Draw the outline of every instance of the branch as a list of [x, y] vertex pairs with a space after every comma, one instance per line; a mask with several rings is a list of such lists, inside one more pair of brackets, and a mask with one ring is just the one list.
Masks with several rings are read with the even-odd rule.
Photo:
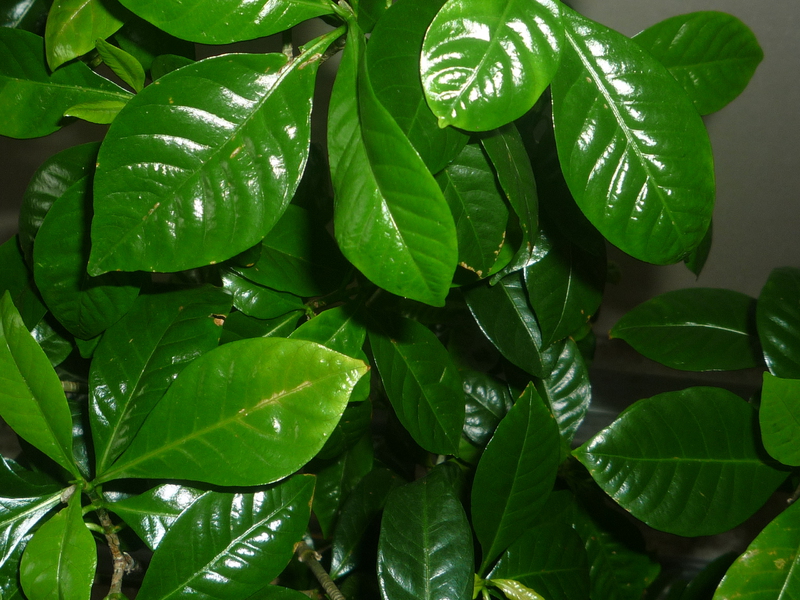
[[114, 526], [107, 511], [101, 507], [96, 507], [95, 510], [97, 514], [113, 558], [113, 570], [109, 597], [113, 594], [121, 594], [122, 584], [122, 580], [125, 573], [131, 571], [134, 565], [133, 560], [130, 556], [122, 552], [120, 548], [120, 542]]
[[331, 600], [346, 600], [326, 571], [319, 562], [320, 555], [307, 545], [305, 542], [301, 541], [295, 545], [295, 552], [299, 561], [306, 563], [324, 590]]

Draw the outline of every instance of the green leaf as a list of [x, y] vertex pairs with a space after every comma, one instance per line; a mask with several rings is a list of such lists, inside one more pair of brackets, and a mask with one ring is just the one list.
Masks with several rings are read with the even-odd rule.
[[309, 152], [311, 99], [319, 56], [338, 35], [337, 30], [313, 41], [301, 55], [289, 62], [285, 54], [232, 54], [201, 60], [162, 77], [131, 100], [115, 119], [100, 149], [94, 193], [106, 200], [98, 205], [92, 227], [92, 251], [89, 270], [94, 275], [113, 270], [178, 271], [225, 260], [258, 243], [281, 216], [298, 184]]
[[372, 417], [372, 403], [362, 401], [352, 401], [365, 377], [360, 380], [351, 396], [350, 402], [344, 412], [340, 420], [323, 447], [317, 455], [317, 459], [326, 460], [334, 459], [354, 446], [369, 429]]
[[87, 339], [95, 337], [121, 318], [136, 299], [142, 279], [138, 274], [111, 273], [98, 277], [90, 277], [85, 271], [90, 248], [89, 229], [92, 218], [91, 177], [85, 177], [69, 188], [50, 208], [37, 234], [34, 252], [34, 278], [47, 306], [63, 326], [78, 338]]
[[[172, 36], [154, 26], [148, 22], [131, 14], [124, 26], [114, 35], [114, 40], [120, 48], [134, 57], [146, 71], [151, 70], [154, 62], [159, 56], [170, 55], [174, 58], [185, 60], [180, 66], [195, 61], [195, 44]], [[158, 79], [154, 75], [153, 80]]]
[[0, 594], [3, 600], [25, 600], [19, 581], [19, 562], [24, 548], [30, 536], [23, 539], [20, 544], [16, 547], [14, 552], [7, 561], [0, 565]]
[[27, 597], [32, 599], [43, 598], [68, 598], [72, 600], [89, 600], [94, 579], [97, 560], [97, 553], [94, 538], [83, 522], [81, 508], [81, 493], [75, 492], [70, 498], [68, 506], [45, 522], [34, 534], [23, 552], [20, 564], [20, 582]]
[[505, 242], [506, 230], [509, 212], [501, 194], [491, 166], [479, 145], [471, 144], [464, 147], [460, 153], [436, 178], [448, 204], [456, 225], [459, 266], [474, 272], [479, 277], [487, 276], [495, 264]]
[[262, 37], [283, 31], [311, 18], [334, 13], [334, 4], [325, 0], [278, 0], [273, 2], [244, 4], [239, 0], [217, 0], [211, 5], [202, 9], [181, 0], [122, 0], [123, 4], [142, 19], [179, 38], [204, 44], [225, 44]]
[[190, 506], [201, 497], [210, 494], [194, 488], [173, 484], [162, 484], [144, 493], [129, 497], [109, 504], [108, 508], [124, 520], [125, 524], [132, 528], [135, 533], [144, 541], [151, 550], [155, 550], [160, 544], [167, 532], [182, 513]]
[[160, 55], [154, 59], [151, 68], [151, 76], [154, 82], [165, 75], [180, 68], [196, 62], [183, 56], [172, 55], [166, 54], [168, 55]]
[[747, 295], [730, 290], [705, 288], [688, 288], [668, 292], [641, 304], [623, 316], [611, 330], [610, 337], [623, 339], [641, 354], [672, 368], [691, 371], [730, 370], [756, 367], [761, 363], [754, 320], [755, 300]]
[[446, 202], [435, 180], [400, 128], [374, 94], [365, 64], [363, 34], [353, 25], [332, 93], [329, 116], [328, 137], [332, 178], [336, 196], [334, 218], [335, 237], [345, 257], [369, 279], [387, 291], [435, 306], [443, 306], [457, 262], [457, 246], [455, 225]]
[[507, 385], [482, 372], [462, 370], [462, 379], [464, 391], [466, 398], [466, 418], [463, 430], [464, 435], [474, 444], [480, 447], [485, 447], [501, 421], [506, 415], [513, 405], [513, 400], [509, 391]]
[[498, 426], [483, 454], [476, 470], [471, 492], [471, 511], [474, 530], [483, 550], [481, 573], [511, 544], [535, 522], [553, 487], [560, 458], [560, 440], [558, 425], [531, 383]]
[[370, 331], [369, 337], [375, 361], [389, 399], [401, 423], [418, 444], [430, 452], [441, 454], [456, 454], [465, 419], [464, 396], [460, 375], [450, 356], [435, 335], [422, 324], [402, 317], [385, 324], [381, 331]]
[[48, 11], [53, 0], [4, 0], [0, 5], [0, 27], [5, 28], [14, 28], [23, 29], [39, 35], [43, 33]]
[[419, 72], [419, 57], [426, 30], [446, 0], [400, 0], [391, 6], [381, 18], [371, 35], [366, 51], [369, 77], [376, 96], [399, 126], [432, 173], [438, 173], [455, 157], [468, 140], [467, 135], [452, 127], [439, 128], [435, 117], [426, 102]]
[[19, 243], [28, 265], [32, 265], [33, 243], [43, 220], [53, 203], [66, 192], [69, 187], [94, 171], [99, 143], [92, 142], [70, 147], [48, 158], [35, 172], [24, 194], [19, 219]]
[[361, 30], [366, 33], [370, 33], [378, 22], [383, 20], [385, 12], [392, 6], [392, 0], [353, 0], [350, 3], [357, 17], [357, 22]]
[[283, 316], [267, 320], [258, 319], [248, 316], [241, 312], [234, 312], [225, 319], [220, 344], [257, 337], [288, 337], [290, 333], [294, 331], [297, 323], [302, 315], [302, 311], [292, 311]]
[[473, 551], [471, 531], [464, 511], [452, 488], [445, 478], [425, 478], [396, 489], [388, 497], [382, 520], [378, 551], [378, 577], [382, 600], [437, 600], [445, 597], [454, 600], [468, 600], [472, 597], [473, 575]]
[[301, 339], [315, 342], [341, 353], [354, 358], [367, 358], [362, 348], [366, 338], [366, 329], [359, 310], [352, 305], [344, 305], [326, 310], [297, 328], [289, 337], [296, 339]]
[[54, 71], [63, 64], [95, 49], [95, 40], [107, 38], [121, 28], [128, 14], [116, 0], [55, 0], [48, 14], [45, 36], [48, 66]]
[[105, 333], [92, 362], [89, 378], [90, 418], [97, 472], [104, 472], [129, 444], [150, 412], [185, 366], [201, 355], [215, 348], [218, 344], [222, 329], [215, 321], [216, 315], [225, 315], [230, 309], [230, 296], [218, 288], [204, 286], [187, 290], [140, 296], [126, 315]]
[[609, 241], [632, 256], [651, 263], [666, 264], [677, 262], [700, 244], [710, 223], [714, 200], [714, 174], [710, 143], [703, 123], [691, 101], [663, 65], [626, 37], [564, 8], [562, 14], [566, 30], [566, 40], [561, 64], [552, 85], [553, 117], [559, 158], [572, 195], [586, 216]]
[[57, 482], [44, 472], [28, 470], [18, 464], [14, 460], [0, 456], [0, 487], [3, 491], [2, 496], [8, 498], [30, 498], [53, 494], [60, 491], [61, 487]]
[[495, 579], [488, 582], [502, 591], [505, 596], [510, 600], [544, 600], [543, 597], [533, 590], [516, 581], [508, 579]]
[[252, 596], [251, 596], [246, 600], [305, 600], [309, 597], [304, 592], [298, 591], [291, 588], [282, 587], [277, 585], [268, 585], [260, 590]]
[[635, 403], [612, 424], [576, 450], [574, 454], [604, 491], [637, 518], [656, 529], [684, 536], [709, 535], [732, 529], [759, 509], [788, 474], [780, 470], [762, 460], [759, 441], [756, 437], [755, 409], [732, 393], [719, 388], [695, 387], [681, 391], [664, 393]]
[[247, 598], [277, 576], [292, 556], [294, 544], [301, 539], [308, 526], [311, 499], [314, 491], [314, 476], [298, 476], [263, 491], [252, 493], [231, 493], [209, 492], [200, 497], [185, 510], [172, 525], [155, 552], [137, 597], [143, 600], [156, 600], [194, 596], [207, 597]]
[[275, 290], [262, 286], [236, 274], [232, 271], [222, 270], [221, 275], [223, 287], [233, 296], [233, 306], [249, 317], [264, 320], [271, 320], [286, 315], [294, 315], [299, 310], [305, 310], [305, 306], [301, 298], [292, 294]]
[[800, 378], [800, 269], [789, 267], [774, 269], [759, 296], [756, 311], [757, 328], [765, 360], [771, 373], [777, 377], [792, 378]]
[[[31, 332], [31, 334], [40, 346], [47, 356], [52, 366], [55, 367], [63, 363], [72, 352], [75, 340], [71, 335], [52, 318], [52, 315], [48, 315], [45, 319], [41, 320]], [[51, 323], [55, 323], [55, 328]]]
[[7, 563], [18, 551], [26, 536], [31, 530], [60, 500], [60, 490], [58, 492], [44, 496], [14, 499], [6, 498], [0, 498], [0, 568], [4, 567]]
[[700, 275], [705, 265], [711, 250], [713, 239], [713, 221], [712, 221], [702, 241], [688, 256], [684, 258], [684, 262], [689, 270], [699, 278]]
[[110, 124], [124, 107], [126, 102], [111, 100], [101, 100], [92, 102], [80, 103], [67, 108], [64, 113], [64, 117], [75, 117], [96, 124]]
[[32, 138], [47, 135], [59, 129], [65, 122], [63, 115], [66, 109], [79, 103], [103, 100], [126, 101], [131, 97], [130, 93], [90, 70], [86, 65], [78, 61], [50, 73], [44, 61], [43, 38], [21, 30], [0, 28], [0, 112], [5, 116], [0, 123], [0, 134], [16, 138]]
[[98, 53], [104, 62], [117, 76], [134, 89], [135, 92], [139, 92], [144, 88], [145, 75], [143, 67], [139, 61], [128, 53], [120, 48], [109, 43], [102, 39], [96, 39], [95, 44]]
[[78, 473], [72, 455], [72, 421], [62, 386], [47, 357], [28, 331], [12, 302], [10, 294], [6, 291], [0, 301], [0, 415], [16, 433], [77, 477]]
[[14, 236], [0, 246], [0, 292], [9, 291], [11, 300], [17, 308], [26, 327], [32, 331], [42, 320], [48, 310], [40, 299], [33, 283], [32, 275], [25, 263], [23, 258], [17, 236]]
[[800, 590], [800, 514], [800, 505], [795, 502], [768, 524], [729, 569], [713, 596], [713, 600], [770, 600], [775, 598], [788, 599], [797, 595]]
[[660, 22], [634, 36], [634, 40], [663, 64], [677, 80], [692, 100], [702, 116], [721, 109], [739, 95], [746, 87], [763, 57], [763, 52], [753, 32], [739, 19], [729, 14], [712, 11], [702, 11], [675, 16]]
[[800, 466], [800, 448], [796, 442], [800, 437], [800, 379], [784, 379], [778, 378], [768, 373], [764, 373], [759, 414], [760, 428], [765, 448], [772, 457], [784, 464], [792, 466]]
[[276, 338], [256, 338], [227, 344], [201, 356], [185, 368], [150, 414], [128, 448], [111, 468], [97, 477], [98, 482], [129, 477], [183, 479], [203, 481], [220, 485], [260, 485], [278, 480], [294, 472], [318, 452], [340, 418], [354, 385], [368, 368], [363, 363], [309, 342]]
[[486, 131], [499, 127], [520, 117], [530, 109], [551, 81], [557, 70], [564, 36], [560, 15], [560, 3], [553, 0], [448, 0], [432, 21], [424, 40], [420, 62], [422, 80], [428, 104], [439, 120], [440, 127], [451, 125], [470, 131]]

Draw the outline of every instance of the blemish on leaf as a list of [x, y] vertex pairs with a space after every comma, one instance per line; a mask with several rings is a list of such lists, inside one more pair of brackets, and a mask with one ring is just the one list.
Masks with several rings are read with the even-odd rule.
[[322, 56], [321, 52], [316, 54], [312, 55], [309, 59], [305, 61], [298, 66], [298, 70], [302, 70], [303, 69], [310, 64], [314, 63], [320, 60]]
[[786, 560], [784, 559], [779, 559], [774, 561], [774, 562], [776, 569], [780, 570], [784, 569], [784, 568], [786, 564]]
[[239, 146], [233, 150], [229, 158], [233, 159], [234, 157], [240, 153], [243, 148], [243, 146]]
[[482, 276], [482, 272], [481, 270], [477, 270], [466, 263], [464, 262], [460, 262], [459, 265], [460, 266], [466, 269], [475, 273], [480, 277]]
[[219, 326], [223, 326], [226, 318], [226, 315], [222, 314], [213, 314], [213, 313], [208, 317], [213, 318], [215, 325]]
[[169, 99], [168, 97], [168, 102], [170, 105], [174, 104], [174, 99], [170, 97]]

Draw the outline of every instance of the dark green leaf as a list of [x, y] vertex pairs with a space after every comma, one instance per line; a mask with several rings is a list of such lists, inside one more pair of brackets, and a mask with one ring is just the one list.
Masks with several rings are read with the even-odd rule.
[[43, 39], [25, 31], [0, 27], [0, 112], [5, 116], [0, 123], [0, 134], [16, 138], [30, 138], [44, 136], [57, 130], [65, 123], [63, 117], [64, 111], [77, 103], [104, 100], [127, 101], [131, 94], [92, 71], [79, 60], [50, 74], [44, 61]]
[[634, 36], [634, 40], [667, 67], [693, 101], [700, 114], [705, 115], [721, 109], [739, 95], [746, 87], [763, 57], [763, 53], [753, 32], [742, 22], [732, 15], [713, 11], [701, 11], [672, 17], [656, 24]]
[[442, 454], [456, 454], [465, 419], [464, 396], [460, 375], [446, 350], [432, 332], [420, 323], [399, 317], [397, 321], [385, 324], [381, 331], [370, 331], [369, 338], [375, 360], [387, 394], [400, 421], [418, 444], [430, 452]]
[[758, 333], [766, 363], [773, 375], [786, 378], [800, 378], [800, 269], [788, 267], [773, 270], [758, 299], [756, 315]]
[[383, 600], [437, 600], [444, 598], [455, 600], [468, 600], [472, 598], [473, 576], [473, 548], [471, 531], [464, 511], [452, 488], [444, 478], [425, 478], [394, 490], [388, 497], [382, 520], [378, 552], [378, 577]]
[[19, 563], [24, 547], [30, 539], [30, 536], [22, 539], [15, 549], [12, 555], [4, 562], [0, 564], [0, 596], [5, 600], [25, 600], [19, 581]]
[[292, 311], [283, 316], [268, 320], [257, 319], [246, 315], [241, 312], [234, 312], [225, 319], [220, 344], [256, 337], [288, 337], [290, 333], [294, 331], [297, 323], [302, 315], [302, 311]]
[[166, 54], [168, 55], [160, 55], [154, 59], [151, 68], [151, 76], [154, 82], [165, 75], [180, 68], [193, 63], [194, 61], [188, 58], [182, 56]]
[[10, 294], [6, 291], [0, 300], [0, 415], [17, 434], [76, 476], [78, 472], [72, 456], [72, 423], [65, 395], [58, 377], [45, 354], [26, 328], [11, 299]]
[[0, 292], [8, 291], [13, 303], [17, 308], [26, 327], [32, 331], [42, 320], [48, 310], [41, 301], [33, 284], [32, 274], [24, 262], [17, 236], [14, 236], [0, 246]]
[[88, 340], [84, 340], [79, 338], [75, 338], [74, 341], [80, 356], [85, 359], [91, 359], [102, 337], [102, 334]]
[[96, 39], [95, 44], [98, 53], [104, 62], [117, 76], [134, 89], [135, 93], [141, 91], [144, 86], [145, 75], [143, 67], [139, 61], [128, 53], [120, 48], [109, 43], [102, 39]]
[[42, 517], [60, 502], [60, 491], [46, 496], [15, 499], [0, 498], [0, 568], [4, 567], [9, 560], [15, 555], [26, 536]]
[[466, 398], [466, 418], [463, 430], [464, 435], [473, 443], [480, 447], [485, 447], [500, 422], [513, 405], [513, 400], [506, 384], [500, 382], [489, 375], [476, 371], [462, 370], [462, 379], [464, 391]]
[[191, 504], [172, 525], [153, 556], [138, 596], [143, 600], [160, 600], [170, 598], [201, 597], [247, 598], [277, 576], [292, 556], [294, 544], [301, 539], [308, 525], [311, 499], [314, 491], [314, 476], [297, 476], [280, 484], [256, 493], [230, 493], [208, 492]]
[[116, 0], [55, 0], [48, 14], [45, 35], [48, 66], [54, 71], [63, 64], [95, 49], [95, 40], [105, 39], [121, 28], [128, 14]]
[[713, 595], [721, 580], [727, 571], [731, 566], [737, 557], [737, 551], [729, 551], [708, 563], [688, 584], [680, 596], [680, 600], [709, 600]]
[[29, 498], [54, 494], [60, 490], [61, 486], [44, 472], [27, 470], [11, 459], [0, 456], [0, 489], [2, 489], [2, 496], [6, 498]]
[[77, 337], [88, 339], [95, 337], [122, 317], [137, 297], [142, 278], [137, 275], [122, 273], [111, 273], [97, 277], [90, 277], [85, 271], [90, 248], [89, 228], [92, 221], [91, 178], [85, 177], [68, 189], [50, 208], [37, 234], [34, 252], [34, 276], [38, 287], [49, 309], [64, 327]]
[[560, 15], [560, 3], [553, 0], [448, 0], [432, 21], [425, 36], [420, 63], [422, 80], [428, 104], [439, 120], [440, 127], [451, 125], [470, 131], [489, 131], [520, 117], [531, 108], [555, 75], [564, 38]]
[[677, 392], [667, 392], [635, 403], [612, 424], [575, 451], [574, 455], [584, 464], [600, 487], [626, 510], [652, 527], [679, 535], [690, 536], [709, 535], [728, 530], [742, 522], [759, 509], [788, 474], [762, 461], [754, 408], [730, 392], [719, 388], [695, 387]]
[[65, 110], [64, 117], [75, 117], [96, 124], [110, 124], [127, 103], [113, 100], [110, 101], [102, 100], [93, 102], [81, 103], [72, 106]]
[[319, 55], [338, 36], [338, 30], [312, 42], [305, 52], [290, 62], [284, 54], [232, 54], [206, 59], [168, 74], [135, 96], [113, 123], [100, 149], [94, 192], [106, 200], [98, 205], [92, 227], [92, 252], [89, 269], [95, 275], [113, 270], [177, 271], [222, 261], [256, 244], [272, 228], [288, 204], [302, 174], [309, 148], [311, 99]]
[[375, 24], [382, 20], [387, 9], [392, 6], [392, 0], [353, 0], [350, 3], [357, 17], [357, 21], [360, 29], [366, 33], [371, 32]]
[[305, 310], [305, 306], [301, 298], [292, 294], [271, 289], [255, 283], [228, 270], [223, 270], [221, 274], [223, 287], [233, 296], [233, 306], [247, 316], [262, 320], [271, 320], [288, 314], [295, 315], [297, 310]]
[[761, 362], [758, 350], [758, 342], [753, 315], [755, 311], [755, 300], [747, 295], [730, 290], [705, 288], [689, 288], [668, 292], [641, 304], [623, 316], [611, 330], [610, 337], [624, 340], [640, 353], [669, 367], [691, 371], [730, 370], [756, 367]]
[[123, 4], [138, 16], [159, 28], [179, 38], [205, 44], [224, 44], [263, 37], [286, 30], [303, 21], [319, 16], [334, 13], [333, 4], [324, 0], [289, 0], [244, 4], [239, 0], [217, 0], [211, 5], [202, 9], [193, 4], [188, 4], [180, 0], [122, 0]]
[[109, 509], [121, 517], [148, 546], [151, 550], [155, 550], [160, 544], [167, 532], [180, 515], [199, 498], [210, 493], [193, 488], [174, 484], [162, 484], [144, 493], [114, 502], [108, 505]]
[[76, 491], [70, 498], [68, 506], [45, 522], [34, 534], [24, 550], [20, 563], [20, 581], [26, 596], [31, 599], [46, 598], [68, 598], [72, 600], [89, 600], [94, 579], [97, 560], [97, 553], [94, 538], [83, 522], [81, 508], [81, 493]]
[[764, 446], [772, 457], [784, 464], [794, 466], [800, 466], [800, 448], [797, 443], [800, 438], [800, 379], [780, 379], [768, 373], [764, 373], [759, 414], [760, 425]]
[[713, 222], [712, 220], [702, 242], [683, 260], [689, 270], [699, 278], [700, 275], [705, 265], [711, 250], [713, 238]]
[[[73, 349], [74, 338], [54, 320], [50, 314], [45, 319], [41, 320], [31, 332], [32, 335], [45, 353], [50, 361], [51, 364], [54, 368], [64, 362], [71, 353]], [[55, 329], [50, 323], [51, 318], [55, 325]]]
[[632, 256], [651, 263], [666, 264], [677, 262], [701, 243], [710, 222], [714, 199], [714, 174], [710, 143], [703, 123], [691, 101], [663, 65], [626, 37], [564, 8], [561, 13], [567, 30], [561, 65], [552, 85], [553, 115], [558, 152], [565, 177], [573, 196], [586, 216], [609, 241]]
[[188, 290], [140, 296], [126, 315], [106, 332], [93, 360], [89, 377], [90, 419], [98, 474], [106, 470], [130, 443], [149, 413], [184, 367], [199, 356], [217, 347], [222, 329], [215, 321], [218, 315], [226, 315], [230, 309], [230, 296], [218, 288], [205, 286]]
[[351, 395], [351, 399], [340, 420], [323, 447], [317, 455], [318, 459], [327, 460], [334, 459], [344, 452], [353, 447], [369, 429], [372, 417], [372, 406], [370, 402], [358, 401], [353, 402], [353, 396], [355, 396], [361, 383], [366, 377], [365, 375], [359, 382]]
[[150, 414], [128, 448], [113, 466], [97, 479], [104, 481], [124, 477], [185, 479], [203, 481], [220, 485], [260, 485], [278, 480], [294, 472], [318, 452], [341, 416], [354, 385], [368, 368], [363, 363], [309, 342], [276, 338], [254, 338], [224, 345], [196, 359], [182, 371]]
[[468, 140], [468, 136], [452, 127], [439, 128], [435, 117], [426, 103], [419, 72], [419, 57], [425, 32], [445, 0], [400, 0], [391, 6], [372, 32], [367, 50], [369, 76], [376, 96], [394, 119], [432, 173], [438, 173], [455, 157]]
[[246, 599], [249, 600], [306, 600], [309, 596], [303, 592], [288, 588], [275, 585], [268, 585]]
[[560, 438], [557, 423], [531, 383], [498, 426], [479, 462], [472, 485], [471, 508], [473, 527], [483, 550], [481, 573], [512, 543], [535, 522], [553, 487], [560, 458]]
[[[195, 55], [195, 44], [176, 38], [159, 29], [148, 22], [135, 16], [131, 15], [125, 24], [113, 37], [118, 46], [137, 59], [145, 70], [151, 70], [154, 62], [159, 56], [168, 55], [184, 60], [180, 66], [193, 62]], [[158, 78], [153, 74], [154, 81]]]
[[365, 67], [363, 34], [353, 25], [331, 97], [328, 134], [332, 178], [336, 195], [334, 229], [337, 242], [346, 258], [372, 281], [387, 291], [435, 306], [443, 306], [457, 262], [457, 246], [455, 226], [447, 204], [436, 182], [400, 128], [375, 96]]
[[41, 36], [44, 32], [47, 15], [53, 0], [3, 0], [0, 4], [0, 27], [23, 29]]

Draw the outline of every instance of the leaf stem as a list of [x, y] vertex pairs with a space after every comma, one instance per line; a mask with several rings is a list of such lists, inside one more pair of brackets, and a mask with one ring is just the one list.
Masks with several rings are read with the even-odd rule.
[[294, 52], [292, 30], [291, 28], [282, 32], [282, 51], [285, 56], [291, 61], [294, 57]]
[[88, 493], [95, 507], [95, 511], [102, 527], [102, 531], [106, 538], [113, 560], [113, 569], [109, 595], [116, 594], [121, 594], [123, 577], [126, 572], [130, 572], [134, 566], [134, 561], [130, 556], [121, 551], [119, 538], [117, 534], [117, 529], [114, 525], [107, 511], [101, 505], [103, 500], [97, 492], [93, 491]]
[[299, 561], [307, 564], [309, 568], [317, 579], [325, 592], [331, 600], [346, 600], [326, 571], [319, 562], [320, 555], [301, 540], [295, 546], [295, 552]]

